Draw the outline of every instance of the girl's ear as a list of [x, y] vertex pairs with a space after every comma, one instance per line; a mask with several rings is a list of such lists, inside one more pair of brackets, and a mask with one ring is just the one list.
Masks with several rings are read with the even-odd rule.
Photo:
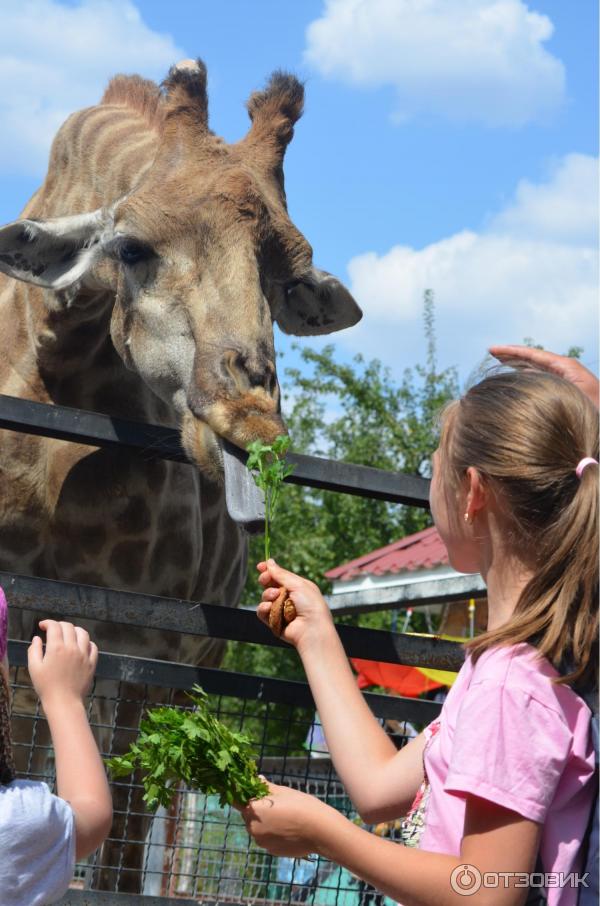
[[480, 511], [488, 504], [488, 491], [478, 470], [473, 467], [469, 467], [466, 472], [467, 490], [467, 494], [465, 514], [468, 514], [471, 520], [475, 518]]

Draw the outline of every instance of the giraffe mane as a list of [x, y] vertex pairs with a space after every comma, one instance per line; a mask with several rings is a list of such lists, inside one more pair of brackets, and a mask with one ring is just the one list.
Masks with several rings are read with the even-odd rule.
[[158, 85], [150, 80], [142, 78], [136, 75], [125, 75], [119, 74], [111, 79], [100, 101], [101, 105], [109, 105], [126, 107], [139, 113], [152, 128], [158, 129], [164, 118], [164, 97]]

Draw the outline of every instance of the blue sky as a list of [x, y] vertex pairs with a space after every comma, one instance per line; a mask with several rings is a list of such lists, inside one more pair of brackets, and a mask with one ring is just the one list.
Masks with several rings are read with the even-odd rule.
[[[523, 0], [254, 0], [164, 0], [69, 2], [54, 0], [3, 0], [0, 69], [11, 89], [0, 101], [0, 223], [13, 220], [43, 177], [49, 141], [65, 115], [98, 99], [109, 76], [117, 71], [136, 71], [159, 80], [180, 57], [201, 56], [208, 65], [211, 127], [230, 141], [242, 136], [248, 125], [243, 101], [277, 68], [290, 69], [306, 80], [306, 108], [286, 157], [286, 185], [291, 216], [313, 245], [316, 264], [338, 275], [352, 289], [365, 314], [361, 325], [333, 336], [342, 359], [358, 351], [381, 358], [397, 376], [424, 357], [419, 301], [426, 287], [435, 290], [441, 365], [457, 364], [465, 377], [493, 341], [521, 341], [525, 335], [561, 352], [574, 343], [585, 347], [584, 362], [598, 370], [597, 285], [597, 5], [595, 1]], [[290, 362], [289, 341], [279, 334], [277, 342]]]

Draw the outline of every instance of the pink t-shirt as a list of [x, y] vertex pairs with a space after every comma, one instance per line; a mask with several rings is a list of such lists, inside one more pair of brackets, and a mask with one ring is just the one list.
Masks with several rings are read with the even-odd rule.
[[[584, 701], [567, 686], [550, 682], [558, 674], [546, 659], [540, 658], [534, 648], [524, 643], [508, 647], [496, 647], [485, 652], [474, 665], [468, 656], [447, 697], [439, 717], [426, 728], [427, 741], [424, 753], [425, 780], [403, 825], [403, 843], [429, 851], [460, 856], [467, 793], [482, 797], [543, 825], [540, 854], [544, 873], [579, 871], [579, 848], [587, 825], [593, 793], [594, 752], [590, 732], [590, 712]], [[576, 906], [577, 887], [547, 887], [548, 906]]]

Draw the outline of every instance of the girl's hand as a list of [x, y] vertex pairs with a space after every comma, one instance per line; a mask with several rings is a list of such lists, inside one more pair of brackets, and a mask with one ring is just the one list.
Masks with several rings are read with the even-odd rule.
[[281, 587], [285, 586], [296, 609], [296, 618], [284, 627], [281, 638], [298, 648], [321, 639], [328, 629], [335, 629], [328, 606], [316, 584], [278, 566], [271, 558], [268, 562], [258, 562], [259, 581], [263, 588], [262, 600], [257, 609], [257, 615], [262, 622], [269, 626], [269, 613], [272, 601], [276, 598]]
[[327, 835], [329, 823], [337, 817], [337, 813], [329, 806], [314, 797], [290, 788], [269, 783], [269, 793], [266, 797], [252, 801], [240, 810], [248, 832], [258, 845], [274, 855], [302, 858], [314, 852], [318, 853], [321, 845], [321, 839]]
[[64, 705], [73, 701], [82, 701], [89, 692], [97, 664], [98, 652], [97, 646], [90, 639], [87, 631], [70, 623], [45, 620], [39, 623], [40, 629], [46, 632], [46, 648], [44, 653], [41, 638], [35, 635], [28, 650], [28, 669], [35, 689], [45, 709], [50, 702], [59, 701]]

